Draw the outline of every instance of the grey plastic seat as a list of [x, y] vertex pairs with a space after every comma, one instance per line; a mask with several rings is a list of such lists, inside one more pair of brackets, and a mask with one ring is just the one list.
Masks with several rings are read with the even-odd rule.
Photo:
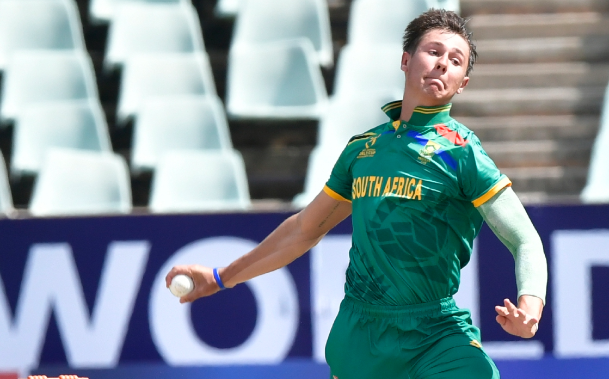
[[119, 122], [124, 123], [130, 117], [136, 116], [142, 106], [147, 99], [159, 96], [188, 95], [201, 95], [216, 96], [216, 90], [207, 54], [201, 52], [197, 53], [134, 54], [126, 62], [122, 78], [118, 101], [117, 116]]
[[19, 175], [24, 174], [35, 174], [39, 171], [46, 153], [50, 148], [57, 147], [110, 152], [112, 151], [108, 129], [104, 114], [100, 104], [93, 100], [74, 100], [72, 101], [50, 102], [36, 104], [26, 107], [16, 121], [13, 142], [11, 165], [11, 173]]
[[230, 50], [227, 84], [227, 109], [229, 116], [234, 118], [317, 119], [327, 104], [327, 94], [320, 68], [313, 59], [313, 49], [310, 41], [303, 39], [298, 39], [248, 47], [234, 48]]
[[373, 91], [385, 93], [397, 93], [398, 98], [402, 97], [406, 77], [401, 69], [402, 44], [382, 44], [377, 46], [347, 45], [341, 50], [337, 65], [333, 97], [348, 97]]
[[104, 65], [106, 69], [115, 68], [125, 63], [130, 55], [140, 53], [183, 53], [204, 52], [203, 38], [199, 20], [196, 11], [190, 2], [166, 3], [156, 3], [143, 2], [139, 3], [126, 3], [117, 7], [114, 17], [108, 32], [107, 44]]
[[354, 0], [351, 6], [351, 10], [348, 23], [347, 38], [347, 43], [356, 45], [377, 46], [384, 43], [395, 44], [401, 44], [404, 31], [409, 22], [428, 9], [431, 5], [435, 5], [436, 0], [432, 0], [429, 4], [427, 0]]
[[454, 11], [455, 13], [460, 14], [460, 0], [428, 0], [428, 4], [429, 8], [438, 8], [445, 9], [450, 11]]
[[1, 0], [0, 5], [0, 71], [6, 67], [13, 53], [20, 50], [47, 49], [70, 50], [84, 50], [84, 42], [81, 22], [75, 2], [71, 0]]
[[107, 23], [111, 21], [113, 17], [116, 8], [124, 4], [131, 3], [167, 3], [190, 2], [190, 0], [89, 0], [89, 17], [92, 22], [97, 23]]
[[308, 39], [312, 44], [317, 62], [324, 66], [331, 66], [333, 62], [333, 53], [331, 31], [327, 0], [295, 0], [287, 1], [265, 0], [246, 0], [240, 3], [239, 15], [236, 22], [232, 44], [235, 47], [248, 46], [291, 39], [304, 38]]
[[131, 166], [133, 171], [151, 170], [155, 168], [160, 157], [166, 152], [172, 150], [206, 150], [231, 149], [232, 147], [227, 121], [221, 100], [214, 96], [176, 96], [154, 98], [145, 102], [134, 125], [133, 145], [131, 151]]
[[153, 177], [149, 208], [154, 212], [166, 213], [247, 210], [250, 206], [250, 199], [244, 163], [240, 154], [236, 150], [181, 151], [175, 150], [166, 153], [159, 162]]
[[29, 211], [36, 216], [71, 215], [102, 214], [129, 213], [132, 207], [131, 198], [130, 179], [127, 166], [123, 158], [115, 154], [107, 152], [93, 152], [80, 150], [60, 149], [50, 149], [46, 156], [38, 176], [35, 181]]
[[22, 108], [31, 104], [50, 101], [96, 99], [98, 98], [97, 88], [93, 66], [87, 53], [80, 51], [31, 50], [17, 52], [13, 55], [3, 79], [1, 114], [2, 120], [13, 119], [18, 116]]
[[217, 17], [226, 18], [231, 18], [237, 16], [238, 12], [241, 7], [243, 0], [218, 0], [214, 9], [214, 12]]
[[15, 211], [12, 199], [9, 180], [7, 174], [5, 161], [2, 154], [0, 152], [0, 214], [10, 217], [14, 214]]

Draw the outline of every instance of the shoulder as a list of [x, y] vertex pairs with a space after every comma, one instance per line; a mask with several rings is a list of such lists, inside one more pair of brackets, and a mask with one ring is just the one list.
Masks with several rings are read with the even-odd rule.
[[350, 167], [351, 165], [362, 151], [368, 148], [375, 143], [377, 138], [385, 131], [392, 127], [390, 123], [386, 123], [377, 126], [363, 133], [352, 136], [347, 144], [344, 148], [339, 158], [339, 162], [346, 167]]
[[434, 125], [435, 131], [441, 137], [444, 142], [443, 145], [454, 154], [462, 157], [464, 153], [466, 155], [473, 150], [482, 150], [481, 142], [474, 132], [461, 123], [454, 119], [452, 119], [445, 123]]
[[348, 143], [348, 146], [352, 144], [353, 142], [367, 140], [369, 139], [377, 136], [387, 129], [389, 123], [386, 123], [379, 125], [363, 133], [355, 135], [351, 137]]
[[437, 132], [442, 135], [446, 138], [450, 140], [453, 144], [458, 145], [465, 147], [469, 143], [474, 142], [479, 143], [479, 140], [475, 133], [463, 124], [458, 121], [452, 118], [450, 121], [444, 124], [436, 125]]

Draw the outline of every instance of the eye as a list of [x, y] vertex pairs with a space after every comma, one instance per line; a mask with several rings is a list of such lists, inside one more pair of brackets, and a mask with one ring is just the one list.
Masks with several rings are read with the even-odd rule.
[[452, 63], [456, 66], [460, 66], [461, 64], [460, 60], [455, 58], [453, 60], [452, 58]]
[[431, 50], [429, 51], [430, 55], [434, 55], [434, 56], [438, 55], [438, 52], [435, 50]]

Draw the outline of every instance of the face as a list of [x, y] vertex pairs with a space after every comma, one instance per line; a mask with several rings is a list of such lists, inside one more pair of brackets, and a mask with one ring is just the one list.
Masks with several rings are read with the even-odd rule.
[[423, 36], [414, 54], [403, 53], [401, 67], [406, 76], [406, 92], [408, 96], [417, 98], [418, 105], [427, 106], [443, 105], [449, 102], [454, 95], [462, 92], [469, 80], [466, 74], [470, 52], [468, 43], [459, 35], [441, 30], [431, 30]]

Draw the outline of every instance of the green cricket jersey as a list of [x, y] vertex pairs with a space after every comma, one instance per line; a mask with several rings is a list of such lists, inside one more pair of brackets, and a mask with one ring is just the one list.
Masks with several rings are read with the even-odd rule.
[[353, 237], [345, 288], [346, 295], [370, 304], [385, 305], [408, 305], [428, 302], [452, 296], [459, 289], [460, 271], [470, 260], [473, 242], [481, 227], [483, 220], [476, 207], [484, 203], [504, 187], [511, 185], [510, 180], [500, 172], [490, 157], [486, 154], [474, 133], [450, 117], [451, 104], [438, 107], [417, 107], [408, 123], [400, 120], [401, 100], [387, 104], [382, 108], [392, 120], [352, 138], [340, 156], [324, 189], [333, 198], [352, 202]]

